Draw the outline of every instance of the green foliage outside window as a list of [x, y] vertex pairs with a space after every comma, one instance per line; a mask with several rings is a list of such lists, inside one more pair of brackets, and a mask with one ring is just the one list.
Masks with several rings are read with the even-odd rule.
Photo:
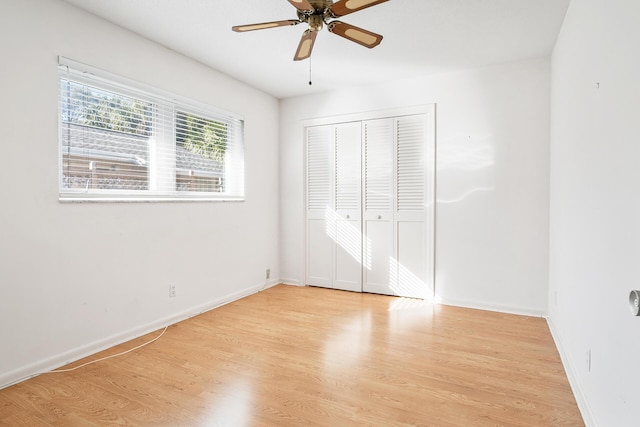
[[227, 145], [227, 124], [182, 112], [176, 112], [176, 141], [186, 149], [194, 153], [216, 161], [223, 162]]
[[136, 99], [112, 93], [69, 81], [64, 81], [61, 93], [63, 100], [62, 118], [64, 122], [93, 127], [142, 136], [150, 136], [152, 121], [152, 104]]
[[[93, 127], [147, 137], [151, 136], [151, 132], [153, 120], [153, 104], [147, 102], [68, 81], [64, 81], [62, 93], [63, 103], [62, 118], [64, 122]], [[176, 143], [191, 152], [212, 160], [223, 162], [227, 146], [227, 124], [182, 112], [176, 112], [175, 124], [176, 128]]]

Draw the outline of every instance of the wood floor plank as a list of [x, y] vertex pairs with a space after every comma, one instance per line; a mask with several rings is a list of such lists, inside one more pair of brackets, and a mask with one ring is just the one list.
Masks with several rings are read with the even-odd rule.
[[[162, 426], [276, 426], [299, 425], [335, 426], [364, 425], [453, 427], [467, 424], [476, 427], [584, 426], [556, 349], [544, 319], [429, 304], [423, 301], [315, 288], [280, 285], [171, 326], [160, 340], [126, 355], [93, 364], [71, 373], [42, 375], [0, 391], [0, 425], [67, 426], [103, 425]], [[151, 334], [96, 355], [92, 359], [128, 349], [157, 335]]]
[[50, 427], [52, 425], [31, 416], [25, 408], [8, 399], [4, 400], [0, 400], [0, 426], [31, 427]]

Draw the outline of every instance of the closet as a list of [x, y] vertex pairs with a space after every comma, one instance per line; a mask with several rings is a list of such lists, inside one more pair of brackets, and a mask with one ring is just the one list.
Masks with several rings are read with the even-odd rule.
[[434, 107], [430, 106], [406, 112], [393, 112], [336, 118], [307, 123], [305, 129], [306, 184], [305, 189], [305, 272], [305, 283], [309, 285], [354, 291], [423, 298], [433, 296], [434, 192]]

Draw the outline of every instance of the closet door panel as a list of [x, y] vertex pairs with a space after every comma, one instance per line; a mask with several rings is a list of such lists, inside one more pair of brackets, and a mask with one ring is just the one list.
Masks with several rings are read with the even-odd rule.
[[307, 190], [307, 211], [322, 214], [328, 207], [332, 207], [333, 184], [332, 179], [333, 137], [332, 132], [332, 128], [328, 126], [314, 127], [307, 129], [307, 144], [306, 148], [307, 152]]
[[409, 116], [396, 119], [396, 209], [398, 214], [424, 219], [426, 196], [426, 187], [425, 183], [426, 171], [425, 146], [425, 121], [423, 116]]
[[412, 222], [414, 221], [399, 221], [396, 226], [397, 228], [397, 257], [392, 263], [391, 269], [395, 282], [391, 285], [395, 295], [407, 297], [424, 298], [428, 295], [427, 274], [427, 254], [425, 240], [425, 225], [424, 221]]
[[390, 295], [394, 294], [390, 286], [392, 282], [390, 274], [391, 274], [390, 265], [393, 258], [393, 222], [390, 220], [376, 220], [365, 220], [365, 241], [363, 255], [363, 269], [364, 273], [363, 292], [369, 292]]
[[333, 135], [333, 126], [307, 127], [306, 142], [307, 161], [306, 166], [307, 173], [306, 200], [307, 221], [306, 228], [306, 284], [319, 286], [332, 287], [333, 277], [333, 271], [334, 243], [330, 235], [331, 231], [335, 229], [335, 220], [332, 216], [333, 208]]
[[308, 259], [307, 270], [307, 284], [327, 287], [331, 287], [332, 283], [332, 264], [333, 242], [327, 234], [327, 222], [323, 219], [309, 219], [307, 227], [308, 231], [307, 252]]
[[335, 126], [335, 197], [334, 201], [335, 209], [335, 232], [333, 237], [335, 241], [334, 282], [334, 288], [360, 292], [362, 288], [362, 251], [361, 206], [361, 128], [360, 122], [339, 124]]
[[363, 123], [364, 139], [363, 137], [364, 152], [363, 161], [364, 213], [374, 219], [379, 215], [388, 215], [392, 213], [394, 196], [393, 187], [393, 119], [370, 120]]
[[[350, 240], [343, 240], [336, 246], [335, 267], [335, 273], [333, 287], [339, 289], [360, 292], [362, 291], [361, 278], [361, 268], [362, 270], [360, 255], [360, 244]], [[345, 221], [338, 224], [338, 229], [343, 228], [343, 237], [351, 233], [353, 224]]]
[[392, 276], [396, 282], [392, 287], [396, 295], [423, 298], [427, 296], [429, 289], [427, 279], [428, 253], [426, 249], [426, 213], [427, 207], [426, 180], [426, 164], [425, 119], [424, 115], [414, 116], [398, 117], [395, 122], [396, 178], [395, 242], [395, 258], [392, 262]]
[[394, 203], [393, 172], [394, 168], [393, 155], [393, 126], [394, 122], [392, 118], [363, 121], [363, 221], [364, 229], [363, 252], [363, 291], [392, 295], [390, 272], [390, 263], [393, 257], [393, 209]]
[[347, 123], [345, 124], [337, 125], [335, 129], [335, 202], [336, 210], [344, 215], [350, 214], [352, 219], [359, 218], [361, 209], [361, 175], [360, 171], [361, 165], [361, 127], [360, 123]]

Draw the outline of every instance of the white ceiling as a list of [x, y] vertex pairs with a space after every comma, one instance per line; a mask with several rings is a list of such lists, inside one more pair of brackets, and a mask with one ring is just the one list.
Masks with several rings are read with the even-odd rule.
[[231, 26], [236, 25], [296, 18], [295, 8], [286, 0], [64, 0], [279, 98], [284, 98], [352, 86], [413, 77], [524, 59], [548, 56], [552, 51], [570, 0], [394, 0], [339, 18], [343, 21], [383, 35], [384, 39], [378, 47], [370, 50], [330, 33], [325, 29], [318, 35], [311, 60], [313, 85], [309, 86], [309, 61], [294, 62], [292, 58], [304, 30], [304, 24], [244, 33], [231, 32]]

